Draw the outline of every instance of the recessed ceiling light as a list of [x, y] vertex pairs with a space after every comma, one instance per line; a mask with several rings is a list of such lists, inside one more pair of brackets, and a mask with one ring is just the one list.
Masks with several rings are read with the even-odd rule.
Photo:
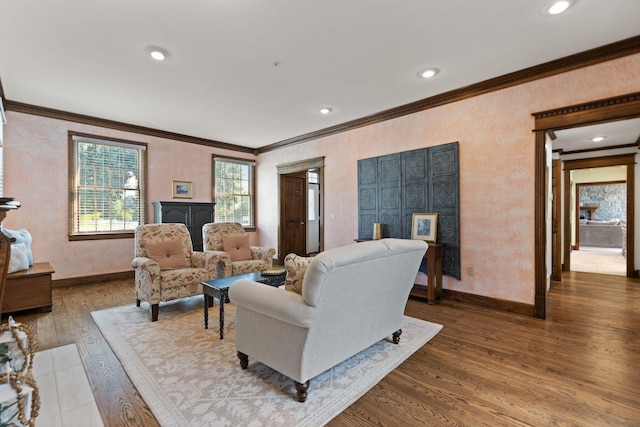
[[168, 51], [165, 49], [160, 47], [154, 46], [148, 46], [145, 50], [152, 58], [158, 61], [162, 61], [166, 59], [169, 55]]
[[422, 78], [427, 79], [431, 78], [438, 74], [440, 70], [437, 68], [432, 67], [419, 72], [418, 76]]
[[559, 1], [556, 1], [548, 7], [547, 12], [548, 13], [552, 15], [556, 15], [564, 12], [568, 9], [571, 4], [571, 2], [567, 0], [563, 0]]
[[598, 137], [593, 137], [591, 140], [594, 142], [600, 142], [604, 140], [606, 138], [602, 136], [596, 136]]
[[332, 108], [328, 107], [321, 107], [319, 110], [320, 113], [324, 115], [326, 115], [330, 114], [333, 110]]

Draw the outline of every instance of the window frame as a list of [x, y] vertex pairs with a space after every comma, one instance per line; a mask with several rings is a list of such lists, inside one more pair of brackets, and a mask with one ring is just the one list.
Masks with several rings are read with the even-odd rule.
[[140, 212], [139, 217], [139, 224], [146, 224], [148, 212], [147, 203], [147, 180], [148, 162], [147, 158], [148, 144], [140, 142], [127, 140], [119, 138], [113, 138], [79, 132], [68, 131], [68, 166], [69, 170], [68, 185], [69, 186], [68, 193], [69, 198], [68, 203], [68, 213], [69, 217], [68, 234], [69, 241], [94, 240], [133, 238], [136, 230], [122, 230], [99, 232], [82, 232], [76, 231], [74, 222], [76, 217], [76, 211], [77, 207], [76, 202], [77, 177], [76, 152], [77, 142], [83, 142], [96, 143], [111, 146], [118, 146], [128, 148], [135, 148], [140, 150], [139, 154], [142, 161], [141, 170], [139, 174], [139, 188], [141, 201], [139, 205]]
[[[251, 225], [246, 225], [242, 224], [245, 231], [255, 231], [257, 228], [257, 206], [256, 202], [257, 198], [256, 175], [256, 164], [255, 160], [249, 159], [238, 158], [227, 156], [217, 155], [213, 155], [212, 160], [212, 197], [215, 204], [217, 201], [216, 162], [232, 163], [249, 166], [249, 193], [250, 213], [251, 217], [250, 222]], [[218, 221], [215, 215], [217, 215], [218, 209], [215, 209], [214, 217], [216, 222]]]

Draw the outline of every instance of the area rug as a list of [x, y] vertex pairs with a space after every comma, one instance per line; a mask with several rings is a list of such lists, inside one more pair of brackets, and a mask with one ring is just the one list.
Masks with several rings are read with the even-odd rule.
[[250, 358], [247, 371], [240, 368], [235, 349], [235, 304], [225, 304], [224, 340], [219, 340], [218, 305], [209, 310], [209, 329], [204, 329], [203, 318], [202, 297], [193, 297], [161, 305], [159, 321], [151, 322], [148, 306], [137, 307], [133, 304], [94, 312], [92, 316], [133, 383], [162, 426], [323, 426], [354, 402], [438, 333], [443, 326], [406, 316], [400, 343], [396, 346], [389, 340], [382, 340], [333, 368], [312, 379], [307, 401], [303, 403], [296, 402], [293, 381], [268, 367]]

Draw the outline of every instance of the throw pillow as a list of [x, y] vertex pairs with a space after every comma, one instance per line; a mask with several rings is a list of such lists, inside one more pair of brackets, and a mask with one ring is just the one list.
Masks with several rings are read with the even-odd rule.
[[28, 231], [24, 228], [17, 230], [10, 230], [2, 228], [3, 233], [10, 238], [14, 238], [16, 239], [14, 243], [22, 243], [25, 245], [27, 253], [28, 265], [30, 266], [34, 264], [33, 257], [31, 247], [32, 237]]
[[222, 239], [223, 245], [223, 251], [229, 254], [231, 261], [251, 260], [252, 258], [249, 242], [249, 236], [246, 234], [236, 234], [232, 235], [223, 235]]
[[190, 264], [185, 255], [180, 238], [173, 240], [147, 244], [146, 247], [147, 256], [155, 261], [159, 264], [161, 270], [168, 270], [184, 268], [190, 268]]
[[308, 266], [311, 262], [313, 258], [309, 257], [302, 257], [290, 252], [284, 259], [284, 266], [286, 270], [285, 287], [286, 290], [300, 294], [302, 294], [302, 286], [304, 275]]
[[29, 267], [26, 247], [24, 243], [15, 243], [11, 244], [10, 255], [10, 259], [7, 273], [10, 274], [18, 271], [27, 270]]

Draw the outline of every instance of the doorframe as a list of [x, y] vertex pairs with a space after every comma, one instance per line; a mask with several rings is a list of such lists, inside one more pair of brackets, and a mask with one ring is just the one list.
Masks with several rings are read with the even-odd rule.
[[[281, 185], [282, 176], [289, 174], [317, 169], [320, 188], [320, 223], [319, 227], [320, 241], [320, 251], [324, 251], [324, 160], [324, 156], [320, 157], [314, 158], [278, 165], [276, 165], [278, 176], [278, 210], [277, 214], [279, 219], [278, 222], [278, 258], [281, 263], [286, 254], [282, 254], [282, 224], [280, 224], [281, 213], [280, 208], [282, 204], [282, 197], [283, 197]], [[308, 197], [306, 202], [308, 211]], [[306, 189], [308, 193], [308, 185]]]
[[[534, 276], [535, 283], [534, 312], [535, 317], [544, 319], [546, 315], [546, 296], [547, 292], [546, 273], [546, 258], [547, 230], [545, 214], [546, 190], [545, 182], [546, 154], [545, 145], [547, 131], [557, 130], [640, 117], [640, 92], [634, 93], [551, 110], [534, 113], [535, 123], [533, 131], [535, 136], [535, 149], [534, 167], [535, 171], [534, 188]], [[634, 217], [627, 217], [627, 231], [628, 235], [634, 236]], [[629, 257], [633, 263], [633, 239], [630, 239]], [[635, 208], [630, 205], [632, 215]]]
[[[629, 153], [629, 154], [570, 160], [563, 162], [565, 189], [563, 214], [565, 226], [562, 239], [564, 248], [563, 271], [570, 271], [571, 267], [570, 258], [572, 248], [571, 243], [571, 235], [572, 227], [568, 226], [571, 214], [570, 185], [570, 175], [573, 170], [614, 166], [626, 166], [626, 196], [627, 200], [626, 205], [627, 227], [627, 245], [631, 248], [626, 257], [626, 277], [635, 277], [634, 264], [634, 246], [635, 236], [629, 232], [629, 228], [634, 226], [629, 223], [634, 223], [635, 192], [634, 189], [635, 171], [634, 169], [636, 153]], [[578, 207], [574, 207], [575, 217], [573, 223], [574, 227], [578, 227], [579, 210]], [[576, 245], [579, 249], [579, 229], [576, 228]], [[576, 204], [580, 196], [576, 195]]]

